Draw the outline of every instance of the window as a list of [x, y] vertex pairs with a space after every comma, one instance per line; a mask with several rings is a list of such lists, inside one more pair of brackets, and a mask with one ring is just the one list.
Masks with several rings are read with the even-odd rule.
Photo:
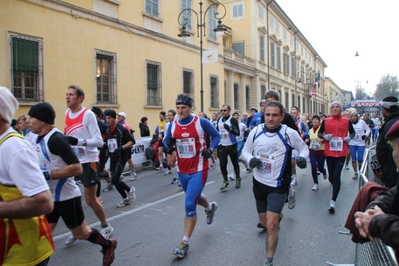
[[[181, 16], [181, 23], [183, 24], [187, 22], [186, 27], [186, 29], [191, 30], [192, 28], [192, 15], [191, 10], [187, 10], [183, 12]], [[192, 7], [192, 0], [181, 0], [181, 11], [185, 9], [191, 9]]]
[[233, 51], [234, 51], [243, 55], [245, 55], [245, 48], [244, 50], [245, 46], [244, 41], [240, 41], [242, 42], [236, 42], [232, 44]]
[[215, 31], [214, 30], [217, 26], [217, 22], [216, 15], [218, 14], [216, 9], [212, 7], [213, 8], [210, 8], [208, 12], [209, 20], [208, 34], [208, 38], [212, 40], [217, 40], [217, 36]]
[[232, 17], [233, 19], [242, 18], [244, 17], [244, 5], [242, 4], [238, 4], [236, 5], [232, 5]]
[[218, 78], [213, 76], [211, 76], [210, 79], [210, 86], [211, 94], [210, 92], [211, 97], [210, 102], [211, 100], [211, 108], [219, 108], [219, 97], [218, 82]]
[[161, 64], [156, 62], [147, 62], [146, 71], [147, 69], [146, 77], [147, 75], [147, 105], [157, 106], [161, 106], [162, 105], [161, 96], [162, 85], [161, 76]]
[[245, 90], [246, 99], [246, 107], [244, 111], [243, 109], [241, 113], [245, 112], [245, 111], [250, 109], [251, 108], [250, 105], [250, 88], [247, 84], [246, 87], [246, 92]]
[[183, 93], [185, 94], [189, 94], [193, 99], [194, 94], [193, 77], [193, 72], [188, 70], [183, 70]]
[[157, 0], [145, 0], [145, 12], [155, 17], [158, 17], [159, 15], [159, 1]]
[[289, 106], [289, 94], [286, 90], [285, 95], [285, 108], [287, 108], [288, 110]]
[[290, 44], [291, 48], [296, 48], [294, 46], [295, 42], [294, 38], [296, 38], [294, 36], [290, 34]]
[[[305, 112], [305, 105], [306, 107], [305, 98], [304, 96], [302, 99], [303, 101], [302, 102], [303, 110], [304, 108], [303, 112]], [[309, 109], [308, 112], [309, 113], [311, 113]]]
[[96, 83], [97, 103], [117, 104], [117, 99], [116, 86], [117, 82], [116, 77], [116, 54], [108, 52], [96, 51]]
[[295, 101], [296, 97], [294, 93], [292, 93], [292, 106], [291, 107], [296, 105]]
[[286, 44], [288, 41], [288, 33], [286, 29], [284, 27], [283, 32], [283, 40]]
[[275, 24], [276, 29], [275, 27], [275, 32], [277, 36], [280, 36], [280, 24], [277, 20]]
[[266, 85], [261, 84], [263, 85], [261, 85], [261, 89], [260, 94], [261, 92], [260, 98], [263, 99], [264, 99], [264, 97], [266, 93]]
[[284, 74], [289, 75], [290, 73], [290, 58], [288, 54], [284, 53]]
[[295, 57], [291, 57], [291, 77], [295, 79], [296, 77], [296, 62]]
[[265, 62], [265, 50], [264, 43], [265, 37], [264, 35], [260, 35], [259, 39], [260, 41], [259, 40], [260, 44], [260, 60], [261, 62]]
[[30, 101], [39, 102], [43, 101], [43, 68], [42, 64], [43, 60], [43, 43], [42, 39], [27, 36], [11, 34], [11, 39], [10, 46], [11, 56], [11, 91], [18, 100], [23, 101]]
[[264, 19], [264, 8], [261, 6], [259, 6], [259, 20], [263, 21]]
[[270, 51], [271, 53], [270, 58], [271, 62], [270, 63], [272, 67], [275, 67], [275, 45], [272, 41], [272, 43], [270, 43]]
[[274, 17], [271, 16], [269, 20], [270, 25], [269, 26], [272, 31], [274, 31], [275, 23]]
[[234, 83], [234, 109], [237, 110], [239, 109], [239, 85], [238, 83]]
[[[298, 99], [297, 103], [298, 101], [298, 107], [300, 111], [301, 109], [301, 98], [299, 94], [297, 98]], [[301, 111], [304, 113], [304, 110]]]
[[277, 50], [277, 69], [281, 71], [281, 48], [278, 46], [276, 50]]

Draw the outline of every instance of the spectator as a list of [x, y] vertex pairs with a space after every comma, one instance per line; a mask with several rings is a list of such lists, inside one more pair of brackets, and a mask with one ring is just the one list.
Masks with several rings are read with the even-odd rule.
[[385, 135], [395, 122], [399, 120], [399, 105], [398, 100], [395, 96], [390, 96], [383, 99], [382, 104], [382, 113], [384, 118], [384, 122], [381, 127], [379, 131], [379, 135], [377, 140], [376, 153], [378, 161], [382, 168], [383, 172], [383, 176], [382, 181], [386, 187], [391, 188], [397, 185], [398, 181], [398, 174], [396, 171], [396, 166], [394, 161], [392, 155], [393, 150], [390, 144], [390, 141], [385, 138]]
[[167, 121], [166, 120], [166, 113], [165, 111], [161, 111], [159, 114], [159, 121], [157, 122], [157, 126], [155, 132], [158, 134], [165, 131], [165, 126]]
[[141, 119], [141, 123], [139, 123], [140, 132], [140, 136], [143, 137], [144, 137], [150, 136], [150, 131], [148, 125], [148, 118], [146, 117], [142, 117]]

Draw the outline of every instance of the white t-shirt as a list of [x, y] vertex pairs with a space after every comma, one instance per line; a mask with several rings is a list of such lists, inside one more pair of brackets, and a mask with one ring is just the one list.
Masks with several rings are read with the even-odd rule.
[[375, 118], [371, 118], [372, 122], [373, 120], [374, 125], [373, 129], [378, 129], [380, 127], [381, 123], [380, 119], [377, 117]]
[[355, 131], [355, 137], [350, 140], [349, 145], [356, 146], [365, 146], [365, 140], [361, 139], [364, 134], [366, 137], [370, 135], [370, 129], [369, 127], [364, 120], [361, 119], [360, 118], [356, 124], [351, 123]]
[[238, 127], [239, 126], [240, 135], [238, 136], [236, 136], [237, 141], [243, 141], [244, 139], [245, 129], [246, 131], [246, 125], [244, 123], [240, 122], [239, 123]]
[[[50, 189], [39, 167], [39, 162], [34, 150], [31, 145], [26, 139], [22, 139], [18, 137], [10, 137], [0, 145], [0, 182], [2, 185], [13, 186], [17, 187], [25, 197], [31, 197]], [[2, 135], [0, 137], [2, 140], [9, 132], [16, 132], [10, 128]]]

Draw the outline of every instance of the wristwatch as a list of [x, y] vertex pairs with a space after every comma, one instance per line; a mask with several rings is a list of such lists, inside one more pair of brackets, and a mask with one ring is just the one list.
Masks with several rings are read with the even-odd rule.
[[87, 144], [86, 140], [83, 140], [83, 142], [82, 146], [87, 146]]

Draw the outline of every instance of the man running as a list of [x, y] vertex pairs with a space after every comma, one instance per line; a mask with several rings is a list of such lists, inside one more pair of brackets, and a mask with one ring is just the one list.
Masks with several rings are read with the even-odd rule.
[[98, 230], [89, 227], [86, 223], [81, 202], [81, 193], [73, 179], [73, 176], [79, 175], [83, 172], [82, 167], [75, 153], [70, 145], [68, 138], [63, 135], [62, 132], [54, 127], [55, 112], [52, 106], [45, 102], [34, 105], [28, 113], [29, 117], [27, 120], [31, 131], [37, 135], [35, 148], [42, 173], [50, 187], [54, 202], [54, 210], [46, 216], [53, 232], [60, 217], [62, 218], [74, 237], [78, 239], [86, 240], [90, 242], [101, 246], [103, 253], [103, 266], [111, 265], [114, 259], [114, 251], [117, 246], [117, 239], [112, 239], [108, 240], [103, 237]]
[[[167, 150], [176, 150], [177, 168], [178, 176], [182, 187], [185, 192], [185, 208], [186, 214], [184, 222], [184, 236], [179, 246], [171, 252], [179, 258], [184, 258], [187, 253], [190, 246], [190, 239], [196, 224], [197, 218], [197, 213], [196, 208], [197, 204], [205, 208], [206, 218], [207, 224], [212, 224], [218, 206], [216, 202], [209, 203], [206, 197], [202, 192], [207, 181], [209, 166], [209, 160], [220, 139], [218, 132], [207, 119], [201, 118], [191, 113], [194, 99], [181, 93], [177, 98], [176, 103], [176, 108], [179, 118], [172, 121], [167, 130], [164, 141], [164, 145]], [[206, 147], [206, 136], [208, 133], [211, 137], [211, 142], [210, 147]]]
[[[114, 229], [107, 223], [104, 211], [96, 196], [96, 192], [99, 180], [99, 173], [101, 169], [99, 162], [99, 153], [98, 148], [103, 147], [103, 142], [96, 118], [92, 111], [82, 106], [85, 96], [84, 92], [80, 87], [75, 85], [68, 86], [66, 97], [66, 103], [69, 109], [65, 113], [64, 133], [68, 138], [83, 167], [83, 173], [75, 177], [80, 180], [84, 186], [84, 191], [86, 203], [91, 207], [101, 223], [101, 233], [107, 240]], [[66, 245], [71, 245], [76, 239], [72, 236], [66, 240]]]

